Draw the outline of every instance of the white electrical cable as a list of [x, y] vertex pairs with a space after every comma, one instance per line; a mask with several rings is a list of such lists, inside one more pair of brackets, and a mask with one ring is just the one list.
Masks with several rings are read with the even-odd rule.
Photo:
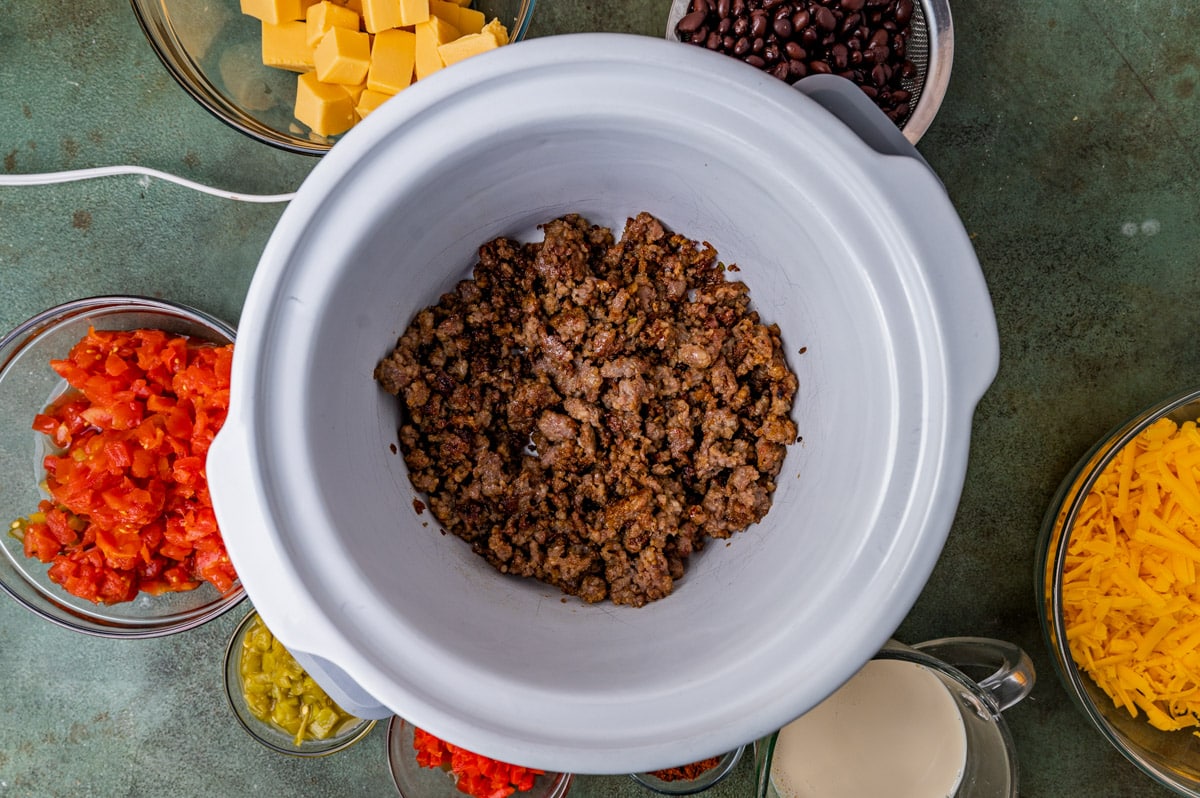
[[139, 175], [156, 178], [188, 188], [195, 191], [230, 200], [252, 203], [287, 203], [295, 197], [295, 193], [268, 195], [246, 194], [218, 189], [158, 170], [133, 165], [119, 165], [37, 174], [0, 174], [0, 186], [35, 186], [46, 185], [123, 175]]

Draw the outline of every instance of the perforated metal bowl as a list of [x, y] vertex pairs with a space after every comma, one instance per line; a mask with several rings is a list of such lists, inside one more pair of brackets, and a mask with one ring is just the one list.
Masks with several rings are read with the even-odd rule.
[[[953, 28], [948, 0], [919, 0], [915, 4], [907, 46], [907, 55], [916, 67], [916, 75], [904, 80], [901, 86], [911, 94], [909, 114], [897, 122], [910, 143], [916, 144], [930, 126], [943, 100], [949, 81], [953, 59]], [[691, 10], [692, 0], [674, 0], [669, 13], [665, 35], [668, 40], [680, 41], [676, 28], [680, 20]]]

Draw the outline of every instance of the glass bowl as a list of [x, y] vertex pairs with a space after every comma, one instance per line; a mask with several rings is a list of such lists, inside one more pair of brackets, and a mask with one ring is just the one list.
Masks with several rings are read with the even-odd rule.
[[[910, 143], [915, 145], [929, 128], [944, 98], [949, 82], [954, 52], [953, 26], [948, 0], [914, 0], [906, 53], [915, 70], [900, 82], [900, 87], [909, 92], [908, 111], [894, 120]], [[665, 36], [670, 41], [680, 41], [677, 25], [694, 7], [693, 0], [673, 0], [669, 13]], [[835, 5], [821, 2], [833, 9], [839, 26], [854, 12], [845, 12]], [[716, 0], [705, 0], [710, 11], [709, 20], [715, 21]], [[857, 83], [866, 83], [867, 79], [861, 75], [850, 78]], [[846, 73], [849, 77], [858, 68], [849, 66]]]
[[376, 724], [375, 720], [354, 718], [343, 723], [337, 731], [324, 739], [304, 739], [297, 745], [293, 735], [280, 727], [260, 719], [254, 715], [246, 701], [240, 665], [245, 638], [258, 616], [257, 612], [251, 611], [237, 626], [230, 639], [224, 658], [224, 685], [228, 702], [241, 726], [250, 736], [269, 749], [279, 753], [302, 757], [320, 757], [344, 750], [365, 737]]
[[[414, 727], [402, 718], [396, 716], [390, 721], [387, 731], [387, 753], [389, 768], [395, 785], [402, 798], [462, 798], [468, 794], [458, 790], [453, 775], [440, 769], [423, 767], [417, 764], [414, 746]], [[531, 789], [512, 794], [518, 798], [562, 798], [568, 794], [573, 782], [573, 774], [547, 772], [537, 777]]]
[[[320, 156], [338, 140], [338, 136], [325, 137], [313, 134], [293, 117], [297, 73], [262, 64], [260, 21], [241, 13], [239, 0], [131, 0], [133, 11], [156, 54], [182, 88], [217, 118], [256, 140], [293, 152]], [[484, 13], [488, 20], [496, 17], [507, 27], [513, 43], [526, 37], [536, 0], [474, 0], [472, 7]]]
[[667, 779], [662, 777], [663, 770], [630, 774], [631, 778], [640, 785], [656, 793], [664, 795], [691, 795], [707, 790], [725, 779], [737, 766], [745, 750], [745, 745], [719, 756], [713, 765], [692, 778]]
[[[0, 510], [5, 524], [34, 512], [40, 500], [47, 497], [39, 485], [46, 478], [41, 463], [47, 451], [46, 437], [32, 429], [33, 418], [67, 387], [65, 381], [48, 365], [51, 359], [65, 357], [72, 346], [85, 336], [90, 326], [100, 329], [154, 328], [218, 343], [233, 343], [234, 328], [200, 311], [166, 301], [130, 296], [103, 296], [72, 301], [40, 313], [0, 339], [0, 471]], [[140, 594], [132, 601], [109, 605], [99, 604], [74, 596], [48, 578], [48, 566], [24, 555], [21, 541], [6, 533], [0, 543], [0, 588], [34, 613], [67, 628], [107, 638], [154, 638], [193, 628], [229, 610], [245, 596], [239, 582], [223, 594], [207, 583], [190, 591], [158, 595]]]
[[1070, 647], [1064, 615], [1064, 582], [1072, 533], [1079, 521], [1095, 511], [1093, 504], [1084, 502], [1101, 479], [1106, 468], [1116, 464], [1119, 454], [1141, 433], [1162, 418], [1179, 423], [1200, 418], [1200, 390], [1194, 390], [1163, 401], [1133, 416], [1094, 445], [1067, 475], [1053, 499], [1044, 520], [1039, 542], [1036, 578], [1040, 604], [1042, 628], [1060, 680], [1075, 703], [1106, 740], [1154, 781], [1184, 796], [1200, 797], [1200, 740], [1188, 729], [1162, 732], [1149, 723], [1143, 710], [1135, 717], [1115, 703], [1077, 663]]

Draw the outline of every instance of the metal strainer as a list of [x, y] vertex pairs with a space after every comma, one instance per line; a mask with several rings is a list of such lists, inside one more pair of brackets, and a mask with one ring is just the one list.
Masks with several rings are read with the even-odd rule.
[[[915, 145], [930, 126], [941, 104], [949, 81], [953, 58], [953, 30], [948, 0], [916, 0], [907, 45], [907, 55], [916, 68], [916, 76], [903, 80], [902, 87], [911, 93], [909, 114], [899, 125], [906, 138]], [[665, 37], [669, 40], [680, 41], [676, 31], [677, 24], [688, 12], [692, 0], [673, 0], [667, 22]]]

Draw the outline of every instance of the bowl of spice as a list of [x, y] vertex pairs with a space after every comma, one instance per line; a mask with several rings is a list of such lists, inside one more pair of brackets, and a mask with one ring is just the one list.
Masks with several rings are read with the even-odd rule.
[[224, 662], [224, 682], [227, 699], [240, 725], [256, 740], [277, 753], [306, 757], [324, 756], [343, 750], [366, 737], [377, 721], [358, 718], [343, 710], [304, 670], [271, 632], [256, 612], [250, 612], [237, 626], [227, 647]]
[[1068, 474], [1051, 503], [1044, 522], [1039, 549], [1038, 577], [1043, 605], [1042, 625], [1059, 676], [1071, 697], [1105, 739], [1156, 782], [1186, 796], [1200, 796], [1200, 748], [1195, 744], [1200, 725], [1200, 610], [1195, 588], [1200, 542], [1200, 391], [1192, 391], [1159, 402], [1129, 419], [1092, 447]]
[[948, 0], [674, 0], [668, 16], [666, 38], [727, 55], [792, 84], [811, 74], [835, 74], [851, 81], [898, 125], [912, 144], [918, 142], [931, 124], [944, 98], [953, 62], [953, 28]]
[[536, 0], [407, 0], [403, 3], [365, 0], [132, 0], [133, 11], [155, 53], [180, 86], [218, 119], [258, 141], [293, 152], [320, 155], [382, 103], [421, 80], [468, 57], [523, 39], [531, 21]]
[[205, 469], [208, 446], [226, 418], [234, 328], [198, 310], [162, 300], [125, 296], [78, 299], [42, 312], [0, 339], [0, 469], [6, 476], [0, 484], [0, 510], [7, 528], [0, 545], [0, 589], [40, 616], [73, 630], [113, 638], [157, 637], [192, 628], [229, 610], [244, 597], [214, 517]]
[[745, 746], [741, 746], [722, 755], [712, 756], [683, 765], [650, 771], [631, 774], [631, 778], [640, 785], [656, 793], [664, 795], [690, 795], [702, 792], [718, 784], [733, 772], [740, 761], [745, 750]]
[[573, 783], [573, 775], [520, 766], [487, 758], [445, 741], [413, 725], [400, 717], [394, 717], [387, 728], [387, 752], [389, 767], [394, 783], [402, 798], [506, 798], [511, 795], [520, 798], [562, 798], [568, 794]]

